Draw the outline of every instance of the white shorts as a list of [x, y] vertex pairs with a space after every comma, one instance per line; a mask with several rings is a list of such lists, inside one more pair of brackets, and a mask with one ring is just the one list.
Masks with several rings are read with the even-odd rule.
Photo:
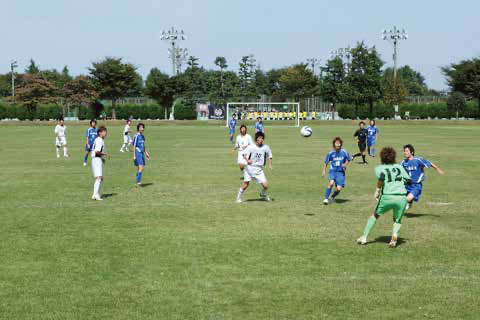
[[67, 144], [66, 137], [57, 137], [55, 142], [56, 146], [65, 146]]
[[131, 143], [132, 140], [130, 136], [128, 135], [124, 135], [124, 144], [128, 144]]
[[243, 156], [239, 156], [237, 160], [237, 164], [240, 165], [242, 165], [246, 166], [248, 164], [246, 160], [245, 160]]
[[92, 166], [92, 169], [94, 177], [103, 177], [103, 170], [104, 164], [102, 158], [97, 157], [93, 157], [91, 162]]
[[249, 182], [253, 179], [255, 179], [257, 183], [263, 184], [267, 182], [267, 180], [262, 168], [258, 167], [254, 167], [248, 166], [247, 167], [244, 171], [244, 180], [245, 182]]

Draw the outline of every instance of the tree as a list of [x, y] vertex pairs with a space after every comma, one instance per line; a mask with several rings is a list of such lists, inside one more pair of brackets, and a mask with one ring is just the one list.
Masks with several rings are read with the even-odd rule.
[[252, 62], [251, 56], [243, 56], [239, 64], [239, 70], [240, 90], [240, 94], [242, 98], [247, 99], [252, 98], [256, 96], [256, 91], [254, 86], [252, 85], [253, 81], [254, 75], [252, 71]]
[[227, 63], [225, 58], [220, 56], [216, 58], [214, 62], [216, 66], [220, 68], [220, 76], [221, 92], [222, 98], [225, 99], [224, 80], [224, 72], [227, 67]]
[[470, 60], [464, 60], [458, 63], [442, 68], [442, 71], [447, 78], [447, 82], [452, 92], [461, 92], [467, 97], [478, 100], [478, 117], [480, 117], [480, 58], [475, 58]]
[[[26, 74], [22, 77], [23, 79], [22, 83], [16, 88], [15, 102], [22, 106], [24, 106], [30, 110], [28, 111], [34, 111], [38, 104], [45, 103], [45, 104], [58, 102], [58, 88], [53, 84], [37, 75], [31, 74]], [[12, 97], [7, 98], [12, 100]]]
[[354, 103], [356, 106], [368, 104], [370, 117], [373, 118], [373, 104], [381, 98], [383, 94], [382, 77], [382, 73], [381, 69], [384, 63], [380, 58], [378, 53], [375, 47], [371, 48], [367, 48], [363, 42], [359, 42], [356, 47], [351, 50], [352, 59], [349, 71], [346, 80], [346, 97], [348, 97], [349, 102]]
[[320, 83], [320, 93], [323, 98], [328, 102], [332, 103], [333, 108], [332, 108], [335, 113], [337, 103], [341, 102], [344, 98], [344, 90], [346, 75], [345, 69], [345, 65], [340, 57], [335, 57], [335, 58], [328, 60], [325, 66], [320, 68], [323, 75], [322, 80]]
[[73, 105], [80, 106], [87, 106], [95, 102], [99, 98], [99, 94], [94, 85], [92, 81], [89, 77], [80, 75], [65, 85], [65, 93], [68, 103]]
[[408, 95], [408, 92], [404, 85], [401, 77], [399, 73], [397, 73], [397, 77], [395, 78], [392, 76], [386, 80], [385, 89], [384, 100], [387, 105], [393, 106], [398, 105], [403, 102]]
[[317, 84], [317, 79], [314, 75], [311, 69], [304, 63], [300, 63], [302, 64], [297, 64], [290, 67], [286, 68], [280, 77], [279, 82], [279, 90], [283, 91], [284, 95], [291, 97], [298, 101], [301, 98], [311, 95], [314, 89]]
[[138, 87], [138, 82], [139, 76], [136, 71], [136, 67], [129, 63], [123, 63], [121, 58], [106, 57], [102, 62], [93, 63], [93, 67], [89, 69], [93, 82], [102, 99], [110, 100], [112, 104], [112, 116], [115, 120], [116, 118], [115, 108], [117, 100], [128, 96], [131, 91]]
[[[403, 85], [408, 92], [409, 95], [416, 96], [420, 96], [428, 94], [429, 90], [425, 82], [425, 77], [419, 72], [414, 70], [409, 66], [407, 65], [402, 67], [397, 70], [397, 76], [399, 76]], [[384, 79], [386, 83], [392, 79], [393, 79], [393, 68], [387, 68], [384, 72]]]
[[147, 78], [145, 84], [145, 94], [155, 100], [160, 104], [167, 108], [173, 105], [174, 97], [176, 93], [176, 82], [174, 77], [170, 78], [167, 73], [162, 73], [158, 68], [152, 68]]
[[38, 74], [40, 71], [40, 69], [38, 65], [37, 66], [33, 59], [30, 59], [30, 65], [25, 69], [25, 73], [30, 74]]
[[466, 99], [464, 94], [460, 92], [453, 92], [449, 97], [447, 101], [447, 106], [450, 111], [455, 113], [456, 115], [457, 120], [459, 112], [463, 112], [465, 110], [466, 106]]

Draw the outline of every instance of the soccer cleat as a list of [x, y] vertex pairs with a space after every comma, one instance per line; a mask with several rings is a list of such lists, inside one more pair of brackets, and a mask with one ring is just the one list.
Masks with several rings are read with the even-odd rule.
[[60, 155], [57, 155], [57, 158], [60, 158]]
[[389, 247], [394, 248], [397, 246], [397, 238], [393, 238], [393, 236], [389, 244]]
[[99, 194], [95, 194], [93, 199], [97, 201], [103, 201], [103, 200]]
[[93, 200], [95, 200], [95, 194], [93, 194], [91, 198]]
[[332, 204], [336, 202], [335, 198], [333, 197], [331, 197], [331, 202]]
[[87, 163], [85, 162], [84, 161], [83, 166], [87, 166]]
[[363, 245], [367, 244], [367, 239], [366, 237], [362, 235], [361, 237], [357, 239], [357, 243]]
[[236, 199], [236, 203], [242, 203], [242, 199], [238, 198]]
[[119, 151], [123, 153], [125, 151], [123, 149], [119, 149], [121, 150]]
[[408, 202], [407, 203], [407, 204], [405, 208], [405, 212], [407, 212], [412, 206], [412, 204]]
[[324, 199], [323, 203], [324, 205], [328, 205], [329, 204], [329, 200], [328, 199]]

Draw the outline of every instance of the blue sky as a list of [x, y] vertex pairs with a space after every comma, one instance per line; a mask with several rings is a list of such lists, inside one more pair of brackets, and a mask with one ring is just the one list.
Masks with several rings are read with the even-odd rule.
[[366, 0], [345, 0], [341, 1], [309, 0], [287, 1], [260, 0], [224, 1], [217, 0], [203, 1], [184, 0], [168, 1], [84, 0], [80, 1], [56, 0], [33, 1], [19, 0], [0, 0], [0, 29], [2, 44], [0, 51], [0, 73], [8, 72], [11, 59], [17, 60], [22, 71], [32, 57], [42, 69], [61, 68], [66, 64], [73, 75], [86, 74], [90, 64], [107, 56], [121, 57], [137, 66], [140, 73], [145, 77], [153, 66], [168, 73], [171, 69], [167, 51], [168, 44], [160, 40], [161, 30], [173, 27], [185, 30], [189, 40], [182, 43], [206, 68], [213, 68], [215, 56], [225, 56], [230, 70], [237, 70], [240, 57], [253, 53], [263, 69], [281, 67], [316, 57], [325, 62], [331, 49], [355, 45], [357, 41], [365, 41], [368, 45], [377, 47], [387, 65], [391, 67], [393, 48], [391, 44], [381, 40], [380, 33], [382, 29], [397, 26], [408, 30], [410, 38], [399, 45], [399, 65], [409, 65], [423, 74], [429, 86], [438, 89], [444, 89], [446, 85], [439, 67], [464, 59], [480, 55], [480, 23], [477, 16], [480, 11], [480, 1], [472, 0], [447, 1], [443, 0], [392, 1]]

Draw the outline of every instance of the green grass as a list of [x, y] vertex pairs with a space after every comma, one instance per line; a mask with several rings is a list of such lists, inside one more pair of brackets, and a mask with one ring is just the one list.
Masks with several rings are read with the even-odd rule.
[[[387, 248], [392, 222], [390, 213], [378, 221], [365, 247], [354, 244], [375, 206], [373, 167], [380, 162], [376, 157], [368, 167], [355, 164], [347, 171], [347, 187], [339, 197], [346, 202], [324, 207], [322, 203], [326, 180], [321, 178], [321, 165], [335, 135], [343, 136], [347, 151], [357, 151], [352, 135], [357, 126], [352, 122], [319, 122], [312, 125], [315, 134], [309, 139], [301, 138], [297, 129], [266, 126], [267, 142], [274, 153], [274, 171], [268, 174], [273, 202], [246, 201], [242, 204], [233, 203], [241, 182], [235, 156], [231, 156], [225, 128], [218, 125], [147, 125], [146, 136], [152, 159], [147, 165], [143, 181], [152, 185], [134, 189], [135, 170], [130, 155], [120, 153], [122, 126], [110, 124], [106, 144], [113, 156], [106, 164], [103, 194], [112, 194], [101, 203], [89, 200], [94, 186], [91, 167], [82, 167], [85, 125], [75, 126], [67, 123], [71, 158], [55, 159], [53, 125], [0, 125], [0, 146], [2, 169], [0, 187], [0, 319], [478, 319], [480, 315], [480, 230], [478, 197], [480, 152], [478, 145], [480, 126], [475, 123], [434, 122], [380, 123], [380, 146], [393, 145], [401, 157], [401, 145], [412, 142], [420, 154], [441, 166], [446, 173], [445, 177], [428, 170], [422, 200], [403, 221], [401, 245], [395, 249]], [[245, 200], [258, 198], [259, 186], [253, 184], [244, 196]]]

